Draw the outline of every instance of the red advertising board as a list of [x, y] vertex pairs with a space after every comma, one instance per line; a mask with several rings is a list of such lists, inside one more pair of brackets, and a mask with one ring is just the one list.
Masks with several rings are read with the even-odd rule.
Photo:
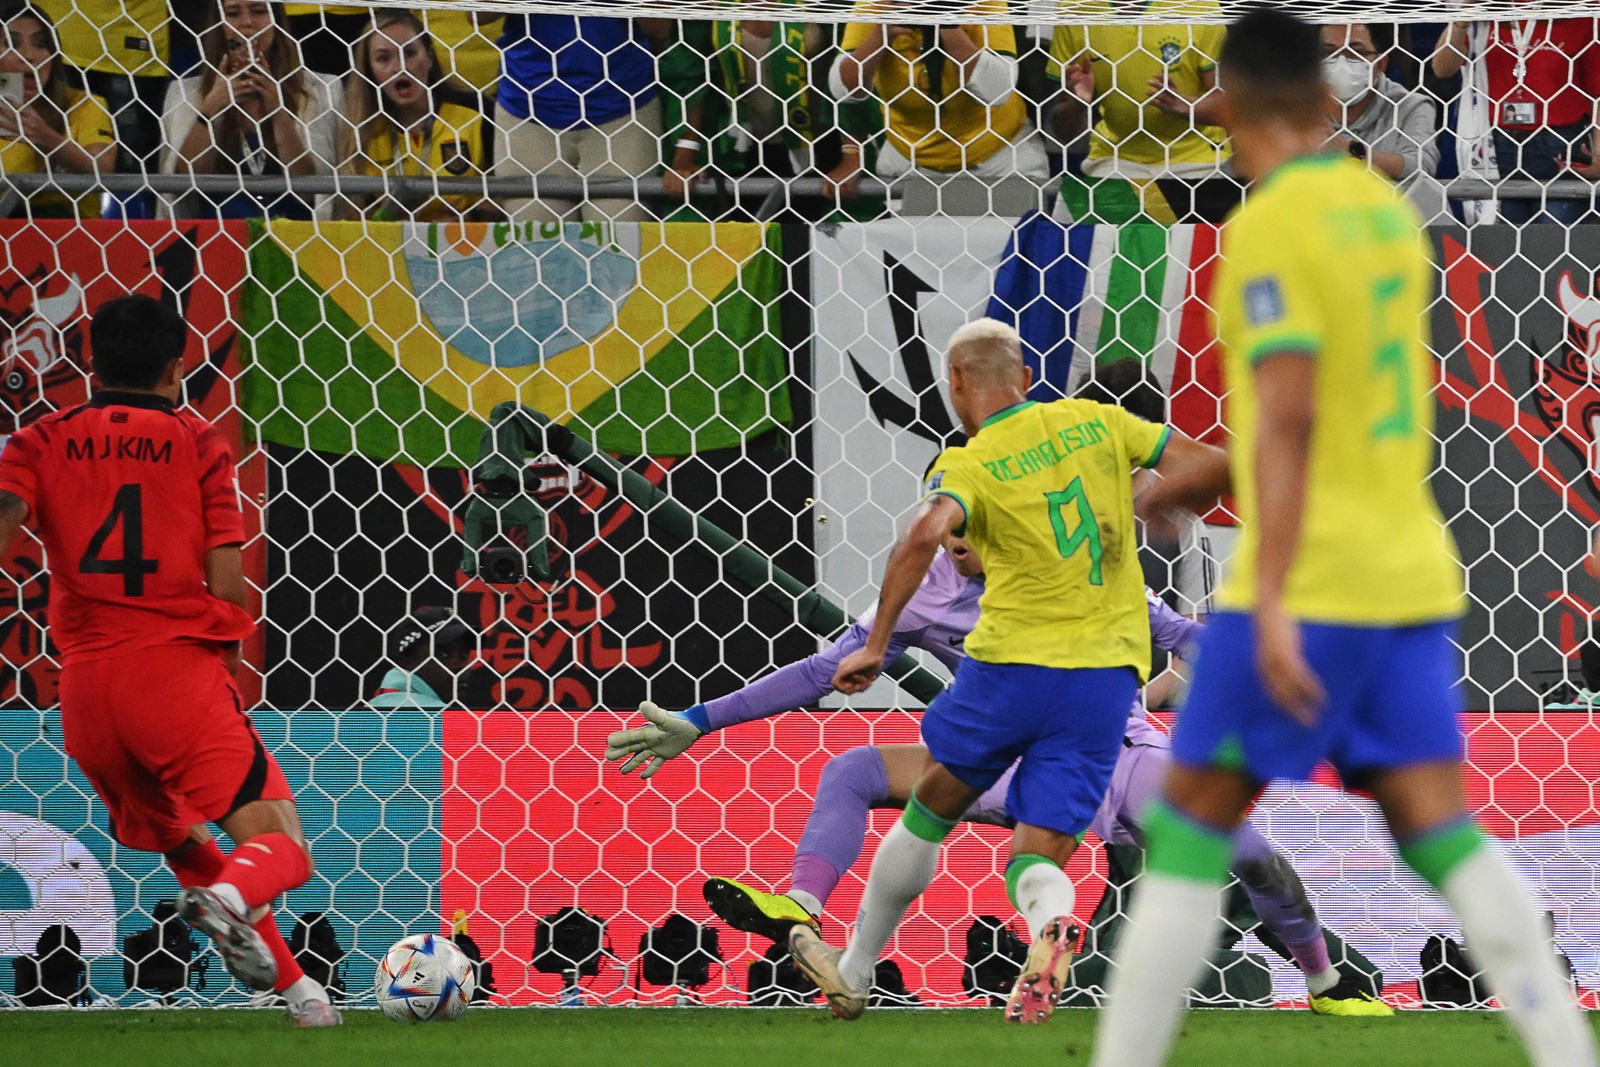
[[[604, 919], [615, 961], [584, 986], [596, 999], [632, 1000], [640, 983], [637, 965], [641, 936], [672, 912], [715, 923], [701, 896], [702, 881], [715, 874], [782, 890], [825, 762], [858, 743], [915, 743], [918, 717], [906, 712], [794, 714], [707, 738], [690, 754], [668, 764], [648, 783], [622, 776], [601, 758], [607, 734], [637, 717], [606, 712], [446, 713], [443, 726], [442, 913], [464, 909], [510, 1003], [549, 1003], [561, 990], [561, 976], [536, 973], [530, 966], [538, 918], [575, 904]], [[1566, 900], [1565, 858], [1600, 817], [1590, 783], [1600, 778], [1600, 728], [1583, 713], [1469, 715], [1470, 792], [1484, 819], [1556, 912], [1558, 937], [1579, 964], [1600, 945], [1600, 908], [1589, 891]], [[1450, 932], [1442, 912], [1408, 873], [1399, 871], [1367, 802], [1315, 785], [1269, 791], [1258, 824], [1298, 865], [1325, 920], [1382, 965], [1399, 992], [1416, 976], [1417, 950], [1427, 932]], [[966, 930], [975, 915], [1014, 916], [1001, 879], [1009, 834], [993, 827], [963, 826], [948, 842], [939, 875], [889, 949], [911, 989], [938, 1003], [964, 1003], [962, 967]], [[742, 1002], [747, 968], [768, 943], [720, 928], [726, 972], [713, 971], [704, 995], [709, 1001]], [[871, 855], [896, 813], [877, 812], [861, 860], [829, 901], [827, 935], [841, 943], [856, 912]], [[1073, 860], [1079, 919], [1086, 919], [1101, 897], [1100, 850], [1085, 846]], [[1303, 995], [1303, 985], [1288, 968], [1276, 972], [1280, 997]], [[670, 996], [677, 992], [644, 985], [644, 998]]]

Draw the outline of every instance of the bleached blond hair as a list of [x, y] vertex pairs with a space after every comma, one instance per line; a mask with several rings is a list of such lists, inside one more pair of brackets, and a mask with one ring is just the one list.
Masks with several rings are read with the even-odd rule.
[[949, 361], [954, 366], [960, 366], [964, 372], [984, 378], [997, 380], [1008, 376], [1021, 374], [1023, 365], [1021, 337], [1011, 325], [991, 318], [982, 318], [962, 325], [951, 336], [948, 348]]

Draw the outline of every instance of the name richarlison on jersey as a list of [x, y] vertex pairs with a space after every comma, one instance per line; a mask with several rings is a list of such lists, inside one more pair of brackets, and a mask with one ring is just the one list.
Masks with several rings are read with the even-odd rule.
[[151, 437], [140, 435], [108, 435], [103, 436], [98, 443], [92, 435], [66, 441], [66, 455], [69, 460], [102, 460], [113, 458], [167, 464], [171, 461], [172, 443], [169, 439], [157, 445]]
[[982, 465], [997, 481], [1006, 482], [1055, 467], [1073, 452], [1101, 443], [1110, 436], [1104, 423], [1099, 418], [1075, 424], [1042, 441], [1037, 445], [997, 460], [983, 461]]

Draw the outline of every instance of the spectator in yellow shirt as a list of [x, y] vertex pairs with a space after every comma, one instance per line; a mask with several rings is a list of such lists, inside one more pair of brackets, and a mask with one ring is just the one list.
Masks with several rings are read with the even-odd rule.
[[[1216, 62], [1225, 34], [1225, 26], [1175, 23], [1169, 24], [1058, 26], [1052, 41], [1049, 71], [1064, 90], [1050, 113], [1058, 137], [1070, 143], [1088, 127], [1092, 115], [1096, 115], [1081, 178], [1070, 173], [1063, 177], [1057, 218], [1118, 224], [1131, 221], [1220, 221], [1241, 197], [1241, 186], [1225, 168], [1230, 155], [1225, 133], [1216, 123]], [[1147, 10], [1154, 18], [1169, 0], [1154, 0]]]
[[[432, 41], [418, 17], [403, 10], [378, 11], [371, 28], [357, 44], [354, 69], [346, 91], [346, 120], [341, 137], [342, 173], [353, 175], [389, 175], [401, 177], [481, 178], [484, 172], [484, 117], [471, 103], [470, 91], [445, 82]], [[440, 221], [464, 220], [491, 207], [484, 198], [467, 195], [425, 196], [409, 203], [381, 197], [350, 197], [335, 210], [338, 217]]]
[[[40, 10], [26, 3], [9, 3], [0, 8], [5, 37], [5, 50], [0, 53], [0, 71], [20, 78], [20, 94], [0, 97], [0, 169], [7, 173], [94, 174], [113, 167], [117, 149], [110, 117], [101, 99], [68, 85], [52, 21]], [[10, 214], [14, 217], [100, 217], [99, 194], [94, 192], [73, 196], [45, 189], [20, 202]]]
[[500, 75], [501, 53], [497, 42], [503, 27], [503, 17], [497, 12], [483, 12], [481, 22], [471, 11], [432, 8], [417, 12], [434, 47], [441, 75], [470, 88], [478, 95], [480, 109], [486, 112], [493, 104]]
[[[1027, 119], [1027, 106], [1017, 91], [1016, 31], [1009, 25], [963, 25], [917, 26], [863, 22], [847, 25], [829, 82], [835, 97], [844, 102], [876, 97], [886, 109], [887, 138], [877, 160], [877, 175], [887, 181], [913, 170], [936, 179], [960, 173], [992, 181], [1015, 174], [1041, 180], [1048, 176], [1048, 165], [1041, 139]], [[1005, 3], [986, 0], [968, 10], [983, 14], [1004, 13]]]
[[[118, 150], [117, 170], [137, 174], [143, 169], [156, 170], [161, 139], [160, 114], [169, 78], [169, 6], [167, 0], [36, 0], [37, 6], [55, 21], [63, 59], [82, 74], [84, 87], [104, 102], [113, 119]], [[148, 192], [121, 196], [129, 217], [149, 217], [154, 200]]]

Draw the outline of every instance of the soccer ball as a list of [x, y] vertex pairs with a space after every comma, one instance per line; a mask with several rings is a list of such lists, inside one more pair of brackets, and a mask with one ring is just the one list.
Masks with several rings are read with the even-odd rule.
[[452, 1021], [460, 1017], [469, 1006], [475, 987], [475, 978], [471, 961], [452, 941], [434, 934], [420, 934], [407, 937], [395, 943], [380, 962], [377, 972], [375, 991], [380, 1008], [392, 1019], [409, 1022]]

